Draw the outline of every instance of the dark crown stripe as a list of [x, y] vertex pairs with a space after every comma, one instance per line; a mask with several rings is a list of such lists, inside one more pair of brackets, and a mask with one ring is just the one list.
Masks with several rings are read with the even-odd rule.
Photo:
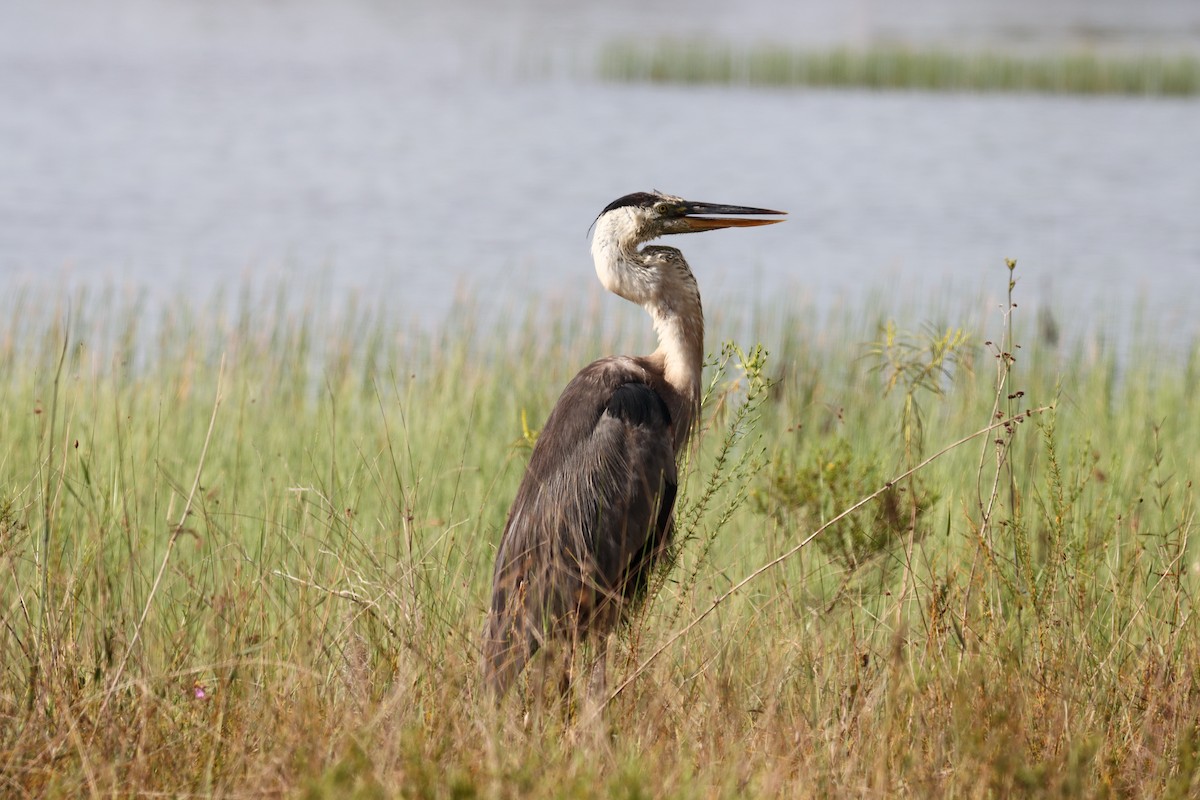
[[654, 193], [646, 192], [635, 192], [616, 199], [606, 206], [601, 213], [601, 215], [622, 207], [635, 207], [650, 208], [657, 202], [662, 199], [662, 196]]

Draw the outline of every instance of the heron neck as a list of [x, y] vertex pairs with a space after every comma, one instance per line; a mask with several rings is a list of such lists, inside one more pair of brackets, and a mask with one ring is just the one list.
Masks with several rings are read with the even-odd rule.
[[[662, 259], [678, 258], [682, 263], [682, 255], [670, 248], [637, 249], [641, 243], [634, 231], [621, 229], [614, 218], [601, 219], [591, 247], [598, 278], [606, 289], [645, 308], [651, 317], [660, 343], [652, 358], [663, 363], [663, 378], [673, 388], [685, 407], [672, 410], [681, 424], [677, 430], [677, 445], [681, 443], [698, 411], [700, 400], [700, 381], [704, 351], [704, 328], [701, 302], [694, 278], [684, 264], [669, 291], [647, 277], [653, 274], [662, 274]], [[651, 265], [648, 259], [657, 259], [660, 263]]]
[[702, 312], [698, 298], [680, 308], [677, 297], [675, 306], [664, 308], [662, 303], [647, 303], [645, 307], [652, 319], [660, 343], [654, 355], [662, 359], [664, 366], [664, 379], [683, 397], [694, 407], [688, 410], [694, 413], [700, 402], [700, 383], [704, 352], [704, 325]]

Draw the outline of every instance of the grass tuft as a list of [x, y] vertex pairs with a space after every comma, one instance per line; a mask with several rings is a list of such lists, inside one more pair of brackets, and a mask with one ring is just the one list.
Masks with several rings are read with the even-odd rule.
[[[1200, 791], [1196, 512], [1200, 418], [1195, 405], [1197, 346], [1179, 357], [1120, 361], [1104, 345], [1043, 342], [1009, 302], [1000, 331], [982, 330], [970, 319], [908, 335], [905, 308], [832, 311], [816, 330], [812, 315], [777, 314], [761, 348], [729, 345], [713, 357], [701, 439], [688, 461], [678, 561], [611, 659], [614, 693], [598, 730], [553, 713], [530, 719], [495, 711], [479, 684], [476, 649], [496, 542], [536, 431], [569, 376], [594, 356], [647, 347], [647, 332], [611, 330], [595, 310], [493, 331], [465, 322], [428, 335], [403, 331], [383, 309], [354, 305], [328, 316], [245, 292], [238, 300], [145, 323], [133, 303], [72, 303], [89, 313], [11, 322], [0, 349], [0, 740], [0, 795], [50, 797], [129, 795], [518, 797], [967, 796], [1194, 796]], [[874, 491], [882, 497], [811, 539], [814, 531]], [[942, 452], [948, 444], [994, 424], [988, 434]]]
[[614, 41], [601, 50], [597, 71], [603, 79], [626, 82], [851, 88], [894, 90], [1055, 93], [1092, 95], [1101, 94], [1165, 96], [1190, 96], [1200, 93], [1200, 59], [1188, 55], [1170, 56], [1151, 55], [1123, 56], [1084, 52], [1038, 56], [998, 53], [967, 54], [944, 50], [882, 45], [860, 50], [841, 47], [821, 50], [800, 50], [771, 45], [739, 47], [702, 40], [662, 40], [654, 42]]

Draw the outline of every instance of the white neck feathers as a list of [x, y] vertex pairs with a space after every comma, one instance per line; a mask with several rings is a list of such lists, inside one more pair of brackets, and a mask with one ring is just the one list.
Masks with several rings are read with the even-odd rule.
[[663, 357], [665, 378], [682, 395], [698, 400], [703, 354], [704, 321], [698, 286], [682, 255], [677, 249], [666, 247], [638, 247], [644, 242], [635, 215], [610, 212], [599, 219], [592, 245], [592, 253], [598, 278], [607, 290], [643, 307], [650, 315], [659, 340], [656, 355]]

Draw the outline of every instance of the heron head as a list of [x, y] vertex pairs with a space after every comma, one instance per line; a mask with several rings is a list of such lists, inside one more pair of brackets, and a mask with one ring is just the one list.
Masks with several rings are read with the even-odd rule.
[[692, 201], [655, 191], [628, 194], [610, 203], [600, 214], [596, 221], [604, 220], [608, 215], [619, 216], [639, 243], [665, 235], [699, 232], [731, 227], [751, 227], [777, 223], [783, 220], [758, 218], [769, 215], [782, 215], [787, 213], [768, 209]]
[[698, 293], [693, 276], [681, 253], [676, 248], [662, 247], [639, 248], [644, 243], [665, 235], [696, 232], [723, 228], [760, 226], [782, 221], [759, 217], [786, 213], [767, 209], [697, 202], [658, 192], [638, 192], [621, 197], [608, 205], [597, 218], [592, 246], [592, 253], [598, 277], [606, 289], [639, 305], [656, 304], [666, 297], [680, 293], [695, 294], [698, 308]]

